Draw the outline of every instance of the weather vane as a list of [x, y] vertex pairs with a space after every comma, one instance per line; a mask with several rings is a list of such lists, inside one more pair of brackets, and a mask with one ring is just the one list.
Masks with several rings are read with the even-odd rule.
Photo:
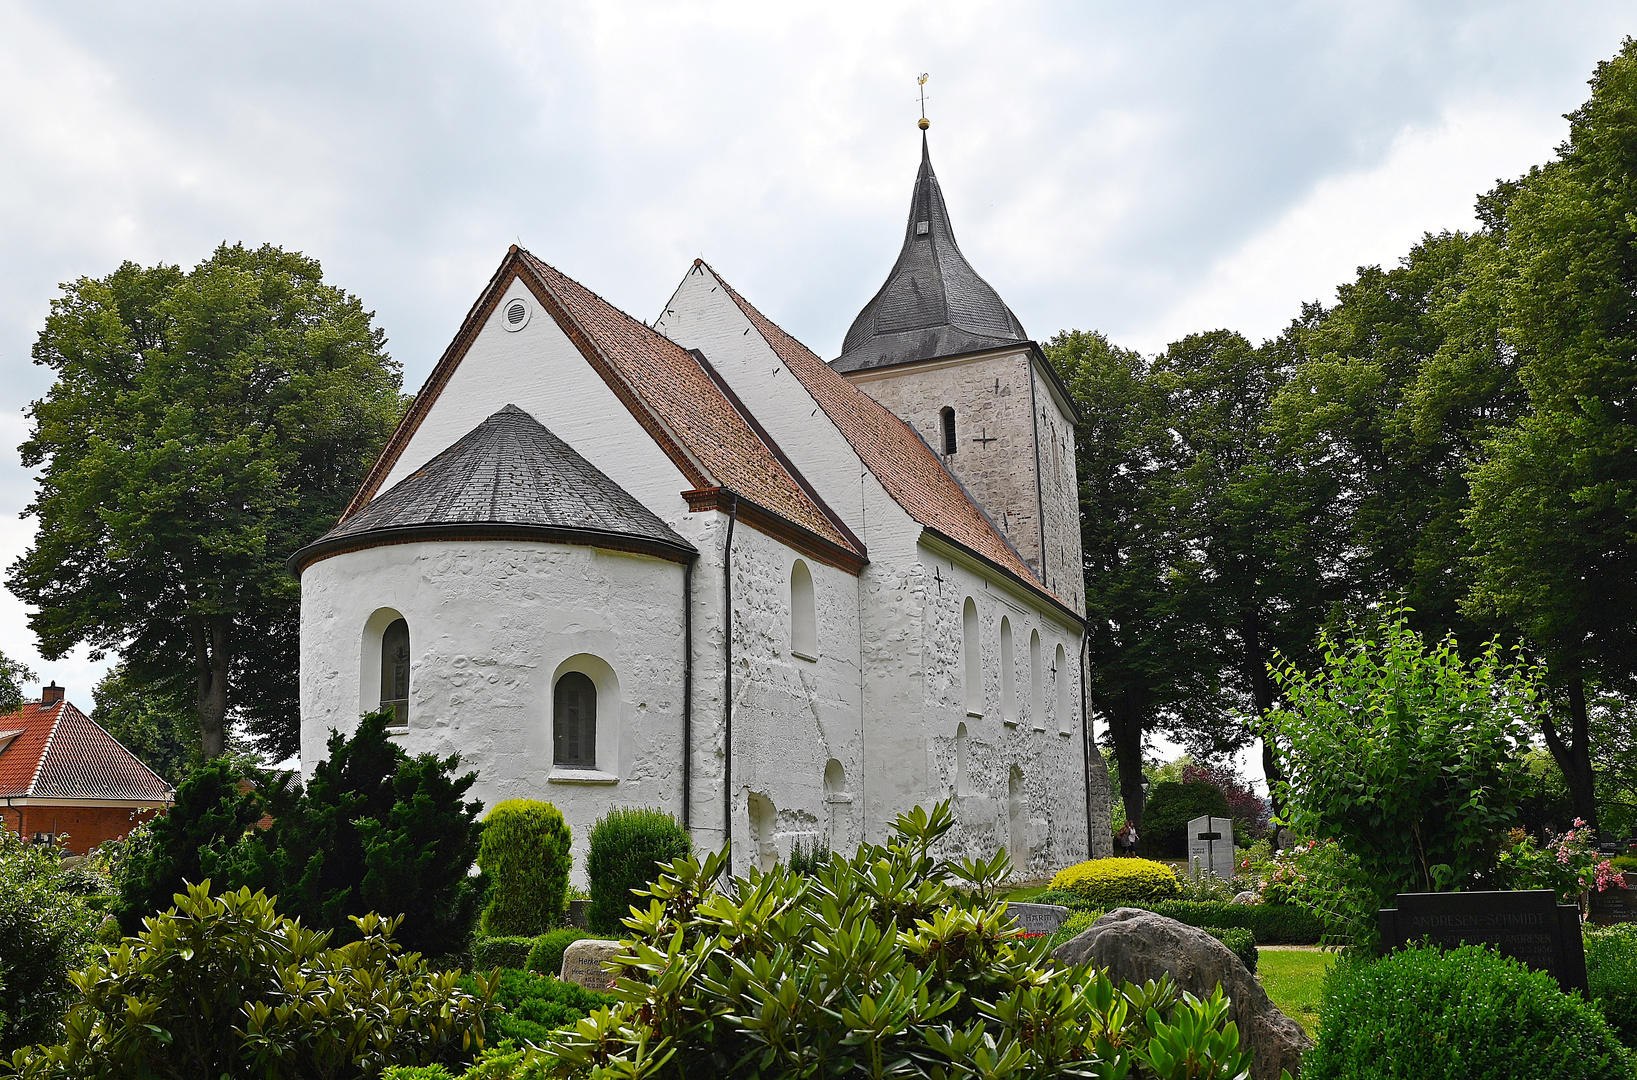
[[925, 115], [925, 85], [929, 78], [929, 73], [921, 73], [918, 77], [918, 81], [920, 99], [921, 115], [917, 126], [924, 131], [930, 127], [930, 122]]

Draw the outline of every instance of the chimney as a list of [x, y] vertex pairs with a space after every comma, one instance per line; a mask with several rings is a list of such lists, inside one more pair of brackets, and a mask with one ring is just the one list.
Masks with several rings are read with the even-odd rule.
[[57, 686], [53, 680], [50, 685], [42, 687], [41, 708], [48, 708], [62, 702], [64, 695], [64, 688]]

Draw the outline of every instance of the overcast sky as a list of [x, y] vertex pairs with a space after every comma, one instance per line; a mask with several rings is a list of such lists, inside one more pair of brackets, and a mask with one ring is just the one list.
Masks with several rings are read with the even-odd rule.
[[[32, 479], [14, 453], [28, 430], [22, 410], [50, 384], [28, 355], [59, 282], [109, 273], [124, 259], [194, 265], [222, 240], [280, 244], [320, 258], [329, 277], [372, 308], [415, 390], [511, 242], [521, 244], [634, 314], [652, 318], [695, 256], [702, 256], [772, 317], [826, 358], [895, 259], [919, 151], [915, 75], [927, 71], [932, 154], [963, 250], [1038, 340], [1075, 326], [1149, 352], [1188, 332], [1226, 326], [1258, 338], [1275, 334], [1307, 300], [1328, 300], [1357, 265], [1397, 260], [1423, 231], [1472, 227], [1473, 195], [1550, 157], [1593, 69], [1637, 29], [1637, 7], [1626, 3], [949, 3], [336, 3], [0, 3], [0, 557], [7, 565], [30, 543]], [[102, 664], [39, 659], [20, 603], [0, 596], [0, 649], [63, 684], [84, 708]]]

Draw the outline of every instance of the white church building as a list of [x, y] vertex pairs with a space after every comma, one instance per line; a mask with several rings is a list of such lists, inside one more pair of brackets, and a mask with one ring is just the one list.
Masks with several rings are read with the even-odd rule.
[[884, 839], [896, 814], [948, 797], [958, 818], [953, 849], [985, 857], [1006, 846], [1022, 878], [1111, 851], [1108, 777], [1085, 715], [1081, 553], [1073, 434], [1076, 407], [1039, 347], [959, 250], [924, 141], [900, 258], [828, 364], [756, 309], [707, 264], [696, 260], [651, 325], [628, 315], [524, 249], [509, 250], [336, 527], [291, 559], [301, 581], [301, 758], [311, 771], [331, 730], [351, 731], [362, 713], [390, 706], [405, 750], [458, 755], [478, 776], [478, 799], [543, 798], [560, 808], [574, 830], [575, 880], [584, 883], [585, 842], [593, 822], [614, 806], [663, 808], [687, 825], [702, 850], [732, 840], [736, 872], [786, 858], [793, 843], [822, 840], [837, 850]]

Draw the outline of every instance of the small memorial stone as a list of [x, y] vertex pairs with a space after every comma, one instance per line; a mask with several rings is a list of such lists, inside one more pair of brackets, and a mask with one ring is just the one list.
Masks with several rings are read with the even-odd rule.
[[1383, 948], [1390, 950], [1427, 939], [1440, 948], [1453, 948], [1463, 944], [1483, 944], [1552, 975], [1565, 990], [1588, 990], [1578, 908], [1558, 904], [1553, 890], [1517, 890], [1511, 891], [1398, 894], [1396, 908], [1380, 909], [1379, 918]]
[[1187, 826], [1189, 871], [1191, 877], [1213, 876], [1225, 880], [1233, 877], [1236, 862], [1231, 818], [1207, 816], [1192, 819]]
[[1011, 902], [1008, 906], [1008, 912], [1020, 928], [1027, 933], [1038, 933], [1051, 934], [1060, 928], [1068, 916], [1069, 910], [1066, 906], [1042, 904]]
[[1622, 875], [1626, 888], [1615, 886], [1599, 892], [1593, 891], [1589, 897], [1589, 920], [1595, 924], [1605, 926], [1617, 923], [1637, 923], [1637, 873], [1628, 873]]
[[585, 988], [602, 992], [613, 986], [614, 978], [603, 966], [604, 961], [611, 960], [622, 951], [620, 942], [594, 939], [583, 939], [569, 944], [564, 953], [560, 977], [563, 981], [575, 983]]

